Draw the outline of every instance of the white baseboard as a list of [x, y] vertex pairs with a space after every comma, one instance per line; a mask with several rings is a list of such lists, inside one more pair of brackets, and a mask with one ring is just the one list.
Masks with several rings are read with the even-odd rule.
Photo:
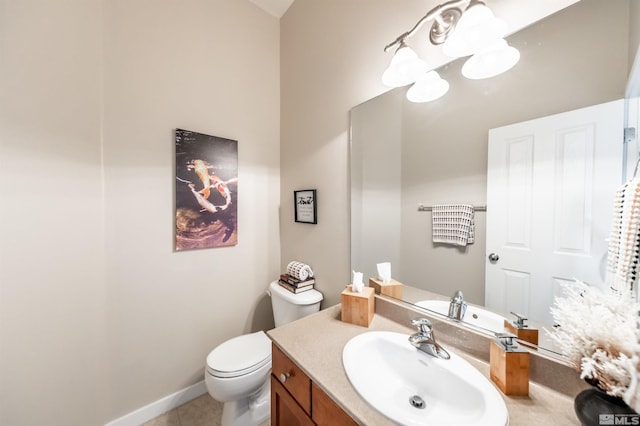
[[114, 420], [109, 422], [104, 426], [138, 426], [175, 408], [200, 396], [207, 392], [204, 380], [186, 388], [167, 396]]

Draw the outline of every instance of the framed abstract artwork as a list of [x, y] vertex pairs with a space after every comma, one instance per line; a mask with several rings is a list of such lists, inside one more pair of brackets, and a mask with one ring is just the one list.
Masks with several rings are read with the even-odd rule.
[[176, 128], [175, 133], [176, 186], [175, 195], [175, 247], [176, 251], [195, 249], [232, 246], [237, 244], [238, 234], [238, 141]]

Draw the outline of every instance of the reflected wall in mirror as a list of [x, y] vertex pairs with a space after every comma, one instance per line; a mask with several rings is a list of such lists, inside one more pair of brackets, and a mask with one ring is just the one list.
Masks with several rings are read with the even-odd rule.
[[[364, 277], [376, 277], [375, 263], [391, 261], [393, 278], [415, 288], [449, 297], [457, 290], [462, 290], [468, 302], [479, 305], [485, 303], [486, 217], [484, 212], [475, 213], [475, 242], [463, 248], [431, 243], [431, 213], [418, 212], [417, 205], [456, 202], [485, 205], [487, 189], [487, 135], [489, 129], [624, 98], [628, 74], [636, 52], [637, 42], [633, 40], [636, 26], [630, 1], [603, 2], [596, 0], [583, 0], [508, 37], [508, 42], [522, 53], [520, 62], [509, 72], [487, 80], [467, 80], [459, 74], [464, 58], [444, 66], [437, 72], [451, 84], [451, 90], [442, 98], [431, 103], [413, 104], [405, 100], [406, 88], [395, 89], [352, 109], [351, 174], [351, 247], [352, 269], [364, 272]], [[404, 300], [414, 304], [420, 296], [411, 291], [405, 293]], [[612, 204], [612, 193], [610, 199], [597, 201]], [[597, 29], [607, 28], [606, 36]]]

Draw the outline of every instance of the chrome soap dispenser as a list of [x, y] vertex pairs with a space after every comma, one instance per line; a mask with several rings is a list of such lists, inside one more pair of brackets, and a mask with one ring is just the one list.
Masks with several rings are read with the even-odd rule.
[[520, 346], [514, 341], [516, 336], [510, 333], [496, 333], [496, 339], [490, 342], [490, 378], [505, 395], [510, 395], [527, 396], [529, 389], [530, 367], [530, 355], [528, 351]]

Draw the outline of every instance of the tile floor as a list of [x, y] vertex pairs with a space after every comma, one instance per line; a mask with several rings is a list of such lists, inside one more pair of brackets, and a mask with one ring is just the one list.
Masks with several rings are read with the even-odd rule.
[[[141, 425], [144, 426], [221, 426], [222, 403], [214, 400], [207, 392], [199, 397]], [[261, 426], [269, 426], [271, 422], [267, 421]]]

